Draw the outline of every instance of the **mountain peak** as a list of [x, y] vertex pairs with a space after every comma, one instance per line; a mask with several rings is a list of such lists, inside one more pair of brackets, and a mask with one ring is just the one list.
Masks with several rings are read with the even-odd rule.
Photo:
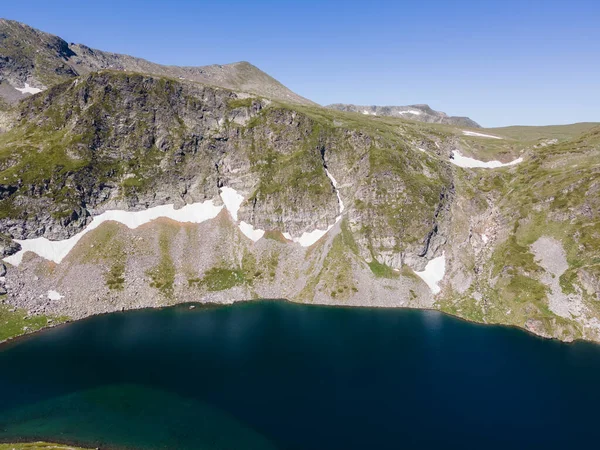
[[293, 92], [269, 75], [247, 61], [242, 61], [230, 64], [215, 64], [207, 66], [187, 67], [160, 65], [141, 58], [94, 49], [82, 44], [68, 43], [60, 37], [38, 30], [16, 21], [0, 18], [0, 54], [4, 60], [0, 65], [0, 99], [10, 103], [18, 100], [29, 94], [74, 77], [96, 71], [105, 69], [144, 73], [197, 82], [238, 91], [246, 92], [267, 98], [294, 103], [315, 104]]

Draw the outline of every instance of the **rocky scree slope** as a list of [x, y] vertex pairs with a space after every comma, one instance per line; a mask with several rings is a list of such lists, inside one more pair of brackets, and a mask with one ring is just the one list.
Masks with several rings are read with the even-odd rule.
[[[225, 188], [234, 189], [242, 198], [239, 210], [222, 209], [215, 218], [198, 223], [182, 223], [162, 218], [133, 229], [110, 221], [86, 234], [59, 264], [29, 252], [18, 265], [7, 264], [1, 280], [0, 320], [16, 329], [7, 337], [71, 318], [81, 318], [95, 313], [189, 301], [226, 302], [262, 297], [330, 304], [437, 308], [472, 320], [520, 326], [540, 335], [569, 340], [580, 338], [599, 340], [598, 206], [599, 130], [594, 128], [551, 141], [537, 139], [490, 139], [462, 134], [462, 129], [441, 124], [420, 123], [275, 101], [184, 80], [115, 71], [99, 71], [60, 83], [11, 107], [0, 140], [0, 225], [2, 253], [9, 256], [20, 249], [14, 239], [66, 239], [87, 228], [93, 217], [109, 210], [140, 211], [167, 203], [178, 207], [210, 201], [220, 207]], [[466, 156], [509, 161], [522, 156], [523, 163], [494, 170], [457, 168], [450, 156], [458, 152]], [[436, 295], [418, 276], [442, 258], [441, 291]], [[291, 241], [315, 230], [330, 230], [308, 248]], [[240, 230], [242, 221], [266, 232], [255, 243]]]
[[276, 80], [247, 62], [196, 67], [184, 67], [160, 65], [140, 58], [93, 49], [81, 44], [70, 44], [57, 36], [37, 30], [19, 22], [4, 19], [0, 19], [0, 99], [9, 104], [29, 94], [18, 90], [26, 86], [32, 87], [35, 91], [46, 88], [77, 76], [104, 69], [146, 73], [199, 82], [294, 103], [310, 104], [314, 103], [292, 92]]
[[422, 104], [405, 106], [364, 106], [349, 104], [332, 104], [325, 107], [332, 109], [349, 112], [353, 112], [370, 115], [397, 117], [424, 122], [429, 123], [438, 123], [471, 128], [480, 128], [479, 124], [467, 117], [449, 116], [443, 112], [433, 110], [427, 105]]

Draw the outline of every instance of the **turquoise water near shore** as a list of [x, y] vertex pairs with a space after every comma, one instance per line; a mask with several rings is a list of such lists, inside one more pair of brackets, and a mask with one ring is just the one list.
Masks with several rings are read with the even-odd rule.
[[43, 440], [77, 443], [91, 447], [145, 449], [285, 449], [512, 448], [574, 448], [597, 445], [596, 429], [599, 415], [600, 346], [584, 342], [569, 344], [537, 338], [517, 329], [471, 324], [433, 311], [324, 307], [273, 301], [262, 301], [208, 308], [181, 306], [157, 310], [142, 310], [98, 316], [35, 334], [0, 346], [0, 441]]

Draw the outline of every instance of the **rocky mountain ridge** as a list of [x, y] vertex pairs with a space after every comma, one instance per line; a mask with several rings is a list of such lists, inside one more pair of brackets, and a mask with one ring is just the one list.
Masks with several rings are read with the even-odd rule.
[[421, 104], [402, 106], [365, 106], [349, 104], [339, 104], [339, 103], [325, 106], [328, 108], [349, 112], [353, 112], [370, 115], [397, 117], [429, 123], [439, 123], [470, 128], [482, 128], [479, 124], [467, 117], [449, 116], [443, 112], [433, 110], [429, 105]]
[[188, 80], [294, 103], [310, 104], [314, 103], [296, 94], [268, 75], [248, 62], [240, 62], [231, 64], [190, 67], [167, 66], [158, 64], [136, 57], [97, 50], [81, 44], [68, 43], [59, 37], [40, 31], [18, 22], [0, 18], [0, 99], [10, 103], [18, 100], [29, 94], [75, 77], [104, 69], [152, 74], [184, 80]]
[[[46, 89], [4, 108], [0, 130], [0, 247], [5, 262], [0, 270], [0, 340], [55, 323], [97, 313], [191, 301], [227, 302], [257, 298], [284, 298], [301, 302], [346, 305], [434, 308], [479, 322], [515, 325], [549, 338], [600, 340], [600, 129], [597, 124], [580, 124], [559, 128], [464, 130], [462, 125], [409, 121], [396, 117], [353, 113], [238, 91], [170, 76], [114, 70], [93, 70], [83, 75], [68, 75], [49, 84]], [[47, 70], [52, 59], [45, 56], [33, 60], [24, 74], [62, 74], [61, 70]], [[40, 38], [55, 52], [69, 52], [60, 41], [45, 35]], [[124, 220], [134, 212], [153, 215], [149, 220]], [[93, 221], [109, 211], [114, 220]], [[56, 247], [68, 249], [59, 259], [53, 252]]]

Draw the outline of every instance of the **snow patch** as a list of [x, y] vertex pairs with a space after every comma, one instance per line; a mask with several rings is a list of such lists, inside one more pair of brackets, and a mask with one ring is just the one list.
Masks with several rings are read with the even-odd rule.
[[485, 245], [487, 243], [489, 239], [486, 234], [481, 234], [482, 241], [483, 241]]
[[232, 216], [233, 220], [237, 222], [238, 218], [238, 212], [241, 205], [245, 198], [234, 189], [229, 187], [222, 187], [221, 190], [220, 195], [226, 208]]
[[426, 153], [428, 152], [424, 149], [419, 147], [417, 147], [418, 150], [422, 152]]
[[445, 256], [443, 253], [442, 255], [429, 261], [426, 266], [424, 271], [419, 272], [415, 272], [429, 287], [434, 295], [435, 294], [439, 293], [441, 289], [438, 283], [443, 279], [445, 272]]
[[287, 232], [283, 232], [282, 235], [288, 240], [293, 240], [291, 234]]
[[471, 131], [463, 130], [463, 134], [469, 136], [480, 137], [496, 139], [504, 139], [501, 137], [492, 135], [481, 133]]
[[344, 205], [339, 192], [338, 187], [337, 181], [335, 179], [327, 169], [325, 169], [326, 174], [332, 183], [333, 186], [336, 192], [336, 193], [338, 200], [340, 212], [340, 215], [344, 210]]
[[258, 229], [255, 229], [254, 226], [243, 221], [239, 222], [239, 228], [242, 233], [251, 240], [255, 242], [262, 238], [266, 231]]
[[176, 211], [173, 204], [158, 206], [141, 211], [110, 210], [94, 217], [92, 221], [84, 230], [68, 239], [55, 241], [49, 240], [43, 237], [23, 240], [14, 240], [22, 246], [20, 251], [3, 259], [8, 263], [17, 266], [21, 263], [23, 255], [28, 251], [33, 252], [42, 257], [59, 264], [75, 246], [85, 234], [107, 221], [115, 221], [123, 224], [132, 229], [162, 217], [168, 218], [179, 222], [200, 223], [213, 218], [222, 210], [222, 206], [215, 206], [212, 199], [201, 203], [188, 204]]
[[450, 159], [450, 162], [457, 166], [465, 168], [496, 168], [510, 166], [518, 164], [522, 162], [524, 158], [520, 157], [508, 163], [503, 163], [497, 160], [485, 162], [468, 157], [464, 156], [458, 151], [453, 151], [452, 154], [453, 158]]
[[304, 232], [300, 237], [296, 238], [292, 238], [291, 240], [299, 244], [303, 247], [309, 247], [315, 243], [325, 235], [329, 231], [334, 227], [331, 225], [325, 230], [316, 229], [310, 232]]
[[397, 113], [402, 114], [407, 114], [420, 115], [424, 113], [422, 111], [412, 110], [408, 110], [404, 111], [400, 111]]
[[16, 87], [14, 88], [24, 94], [35, 94], [40, 92], [44, 89], [36, 88], [31, 86], [27, 83], [25, 83], [25, 87], [24, 88], [20, 88]]
[[[238, 222], [238, 212], [240, 207], [244, 200], [244, 196], [238, 193], [235, 189], [228, 187], [222, 187], [221, 190], [220, 195], [227, 209], [236, 223]], [[266, 231], [259, 229], [255, 229], [254, 226], [241, 220], [238, 225], [241, 232], [250, 239], [255, 242], [262, 238]]]
[[50, 290], [48, 291], [47, 292], [47, 296], [49, 300], [57, 301], [65, 297], [58, 292], [54, 290]]

